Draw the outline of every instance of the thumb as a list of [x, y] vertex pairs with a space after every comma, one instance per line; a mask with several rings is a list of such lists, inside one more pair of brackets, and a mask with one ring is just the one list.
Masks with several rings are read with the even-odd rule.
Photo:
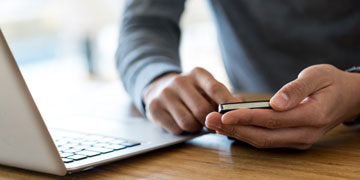
[[307, 70], [306, 68], [302, 73], [300, 73], [298, 78], [282, 87], [270, 100], [270, 104], [272, 108], [278, 111], [285, 111], [293, 108], [299, 104], [307, 97], [319, 90], [329, 85], [329, 81], [325, 74], [319, 74], [318, 70], [317, 73], [315, 68]]

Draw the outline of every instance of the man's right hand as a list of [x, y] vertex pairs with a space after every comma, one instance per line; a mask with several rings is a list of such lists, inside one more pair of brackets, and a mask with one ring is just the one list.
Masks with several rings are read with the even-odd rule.
[[218, 104], [224, 103], [241, 101], [242, 97], [234, 97], [224, 85], [216, 80], [209, 72], [202, 68], [194, 68], [190, 73], [186, 74], [169, 73], [162, 76], [152, 82], [144, 91], [143, 100], [145, 104], [146, 112], [147, 117], [160, 125], [168, 131], [175, 134], [179, 134], [184, 131], [193, 132], [201, 130], [205, 123], [205, 118], [209, 113], [217, 110]]

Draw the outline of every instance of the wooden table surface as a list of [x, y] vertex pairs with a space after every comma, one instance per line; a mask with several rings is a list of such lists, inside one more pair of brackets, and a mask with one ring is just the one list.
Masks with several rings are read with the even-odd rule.
[[[301, 151], [288, 149], [257, 149], [244, 143], [232, 140], [220, 135], [210, 134], [199, 137], [184, 143], [113, 163], [83, 172], [78, 173], [62, 177], [2, 166], [0, 166], [0, 179], [87, 179], [91, 180], [122, 179], [360, 179], [360, 129], [346, 127], [341, 125], [330, 132], [309, 150], [305, 151]], [[266, 96], [248, 95], [250, 100], [267, 98]]]

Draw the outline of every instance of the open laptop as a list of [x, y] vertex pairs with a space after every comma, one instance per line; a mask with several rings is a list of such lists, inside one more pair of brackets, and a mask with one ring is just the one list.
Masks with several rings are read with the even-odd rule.
[[102, 133], [96, 132], [96, 134], [88, 133], [80, 133], [71, 131], [55, 130], [48, 130], [21, 74], [13, 56], [3, 35], [0, 29], [0, 164], [15, 167], [52, 174], [57, 175], [64, 175], [93, 168], [103, 164], [133, 156], [150, 151], [183, 142], [196, 136], [196, 135], [177, 136], [167, 133], [159, 127], [145, 119], [132, 117], [119, 117], [133, 122], [118, 126], [119, 130], [114, 132], [110, 131]]

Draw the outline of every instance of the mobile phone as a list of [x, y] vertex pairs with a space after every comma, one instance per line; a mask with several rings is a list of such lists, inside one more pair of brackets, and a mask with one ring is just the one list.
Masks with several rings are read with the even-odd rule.
[[240, 109], [246, 108], [251, 109], [271, 109], [271, 107], [269, 101], [270, 100], [264, 100], [260, 101], [253, 101], [241, 102], [231, 103], [219, 104], [218, 108], [218, 112], [223, 114], [230, 111]]

